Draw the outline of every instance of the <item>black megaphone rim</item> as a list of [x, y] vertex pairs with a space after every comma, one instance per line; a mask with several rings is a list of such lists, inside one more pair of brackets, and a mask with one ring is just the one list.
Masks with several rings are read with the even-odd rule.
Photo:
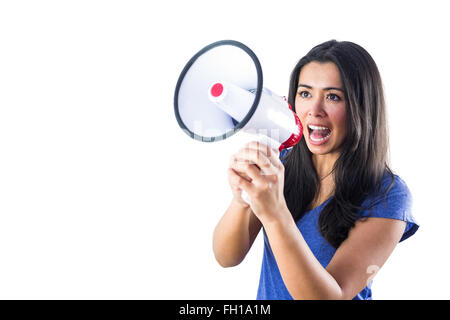
[[[174, 101], [174, 109], [176, 118], [179, 125], [183, 130], [187, 134], [192, 138], [204, 142], [213, 142], [223, 140], [230, 137], [244, 127], [252, 117], [260, 101], [263, 85], [263, 78], [261, 65], [256, 55], [252, 50], [242, 43], [234, 40], [221, 40], [208, 45], [195, 54], [188, 62], [181, 73], [178, 79], [175, 90]], [[178, 98], [180, 88], [186, 74], [190, 68], [201, 55], [212, 49], [224, 45], [230, 45], [238, 47], [247, 53], [253, 61], [255, 65], [257, 73], [257, 86], [255, 94], [255, 98], [252, 106], [242, 121], [236, 124], [234, 128], [228, 132], [218, 136], [206, 137], [198, 135], [190, 130], [185, 124], [181, 118], [179, 111]]]

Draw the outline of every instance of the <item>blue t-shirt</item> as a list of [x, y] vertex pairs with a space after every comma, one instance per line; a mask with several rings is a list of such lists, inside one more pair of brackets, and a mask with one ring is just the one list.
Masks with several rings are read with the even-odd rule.
[[[415, 221], [411, 212], [411, 195], [405, 182], [396, 175], [394, 175], [394, 183], [385, 198], [383, 194], [372, 195], [365, 199], [362, 206], [368, 208], [367, 204], [371, 204], [371, 209], [360, 212], [361, 217], [375, 217], [396, 219], [406, 221], [407, 224], [403, 235], [400, 241], [405, 240], [416, 232], [419, 226]], [[257, 296], [257, 300], [288, 300], [292, 298], [284, 284], [266, 234], [263, 228], [264, 240], [264, 251], [259, 286]], [[305, 213], [303, 217], [299, 220], [296, 223], [304, 239], [315, 256], [324, 268], [328, 265], [337, 250], [320, 234], [318, 227], [318, 219], [321, 211], [332, 197], [319, 206]], [[355, 300], [363, 300], [372, 299], [371, 285], [371, 281], [359, 294], [354, 297]], [[382, 190], [385, 190], [390, 184], [391, 180], [391, 176], [386, 174], [382, 181]]]

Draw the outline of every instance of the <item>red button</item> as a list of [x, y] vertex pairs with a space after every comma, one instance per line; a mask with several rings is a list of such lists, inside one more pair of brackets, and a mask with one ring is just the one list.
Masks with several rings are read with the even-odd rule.
[[218, 97], [222, 94], [223, 90], [223, 85], [221, 83], [217, 83], [213, 85], [211, 89], [211, 95], [214, 97]]

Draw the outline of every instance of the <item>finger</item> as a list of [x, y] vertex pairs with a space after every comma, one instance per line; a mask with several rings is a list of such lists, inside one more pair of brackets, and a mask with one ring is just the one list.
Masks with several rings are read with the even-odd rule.
[[256, 141], [252, 141], [246, 145], [247, 148], [256, 150], [260, 151], [263, 155], [267, 157], [272, 164], [276, 167], [278, 167], [283, 164], [282, 163], [280, 159], [279, 160], [280, 153], [278, 149], [274, 149], [265, 144], [261, 142]]
[[272, 163], [266, 155], [262, 153], [259, 149], [245, 148], [238, 152], [235, 156], [237, 163], [248, 164], [252, 164], [258, 166], [262, 170], [262, 174], [275, 174], [277, 169]]
[[279, 155], [279, 150], [271, 147], [263, 142], [257, 141], [251, 141], [245, 146], [247, 147], [260, 150], [261, 151], [267, 156], [269, 157], [272, 155], [274, 155], [276, 157], [280, 156]]
[[255, 187], [252, 182], [250, 182], [242, 178], [238, 178], [240, 179], [236, 179], [236, 181], [237, 185], [236, 185], [238, 189], [246, 191], [248, 195], [251, 195]]
[[235, 169], [230, 168], [229, 171], [230, 179], [230, 183], [232, 187], [238, 190], [242, 190], [245, 188], [244, 187], [248, 190], [250, 190], [251, 186], [251, 182], [246, 180], [235, 171], [233, 170]]
[[257, 165], [253, 164], [251, 164], [248, 162], [240, 161], [235, 163], [232, 167], [237, 173], [243, 175], [250, 178], [248, 180], [250, 182], [261, 178], [262, 173], [260, 169]]
[[[229, 168], [234, 170], [234, 172], [238, 175], [251, 182], [252, 178], [246, 173], [246, 165], [247, 163], [243, 161], [238, 161], [240, 160], [236, 159], [234, 155], [233, 155], [230, 160]], [[260, 169], [256, 168], [254, 168], [258, 170]]]

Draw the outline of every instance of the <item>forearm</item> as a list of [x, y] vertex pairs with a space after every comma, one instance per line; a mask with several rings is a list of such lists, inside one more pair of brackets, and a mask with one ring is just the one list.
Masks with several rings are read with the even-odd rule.
[[289, 212], [284, 215], [285, 218], [263, 224], [282, 277], [285, 284], [293, 299], [341, 299], [343, 296], [342, 291], [339, 285], [329, 272], [323, 267], [311, 251], [291, 216]]
[[253, 214], [249, 207], [245, 208], [241, 205], [232, 201], [230, 205], [214, 230], [213, 241], [213, 248], [216, 259], [222, 266], [227, 267], [234, 266], [238, 264], [244, 259], [259, 231], [261, 227], [261, 223], [259, 221]]

